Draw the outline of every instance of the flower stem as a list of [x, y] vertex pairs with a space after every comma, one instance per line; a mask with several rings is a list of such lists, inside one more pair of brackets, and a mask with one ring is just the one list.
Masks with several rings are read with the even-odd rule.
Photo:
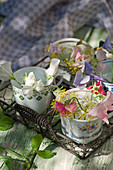
[[70, 103], [69, 104], [74, 102], [76, 100], [78, 104], [81, 109], [81, 110], [85, 111], [84, 110], [81, 105], [77, 97], [73, 97], [73, 98], [67, 100], [66, 103]]
[[10, 79], [11, 79], [17, 82], [17, 85], [18, 83], [21, 87], [21, 83], [18, 81], [17, 80], [14, 76], [14, 75], [13, 73], [10, 77]]

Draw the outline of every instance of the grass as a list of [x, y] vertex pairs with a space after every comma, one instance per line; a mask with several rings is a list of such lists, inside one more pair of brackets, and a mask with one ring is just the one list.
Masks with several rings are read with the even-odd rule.
[[80, 29], [78, 30], [80, 31], [76, 31], [74, 35], [74, 38], [78, 38], [84, 40], [92, 46], [93, 48], [98, 46], [99, 45], [99, 41], [102, 40], [104, 41], [107, 37], [108, 35], [107, 31], [103, 28], [97, 28], [86, 26], [85, 26]]

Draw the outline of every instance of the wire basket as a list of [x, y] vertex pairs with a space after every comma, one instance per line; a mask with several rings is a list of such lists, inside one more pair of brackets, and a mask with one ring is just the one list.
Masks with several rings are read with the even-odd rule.
[[80, 159], [85, 159], [89, 157], [91, 155], [109, 139], [113, 134], [113, 121], [112, 117], [109, 121], [110, 121], [110, 124], [109, 125], [105, 124], [103, 126], [103, 130], [101, 135], [95, 140], [87, 144], [79, 144], [74, 141], [68, 137], [61, 133], [61, 125], [59, 116], [55, 114], [54, 110], [50, 108], [47, 110], [46, 114], [39, 114], [33, 110], [27, 107], [20, 105], [16, 103], [13, 95], [12, 88], [10, 82], [6, 82], [5, 84], [1, 85], [0, 92], [0, 105], [4, 114], [9, 116], [15, 120], [23, 124], [29, 128], [34, 130], [38, 133], [41, 133], [43, 137], [46, 137], [51, 140], [59, 146], [76, 156]]

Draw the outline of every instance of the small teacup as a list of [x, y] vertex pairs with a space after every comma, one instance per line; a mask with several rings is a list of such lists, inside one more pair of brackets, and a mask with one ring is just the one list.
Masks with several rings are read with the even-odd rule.
[[[38, 113], [41, 114], [45, 113], [48, 107], [49, 109], [50, 105], [50, 104], [52, 93], [51, 93], [49, 85], [51, 85], [54, 81], [57, 76], [59, 76], [59, 75], [56, 74], [55, 76], [48, 81], [46, 89], [42, 92], [36, 92], [31, 96], [28, 97], [28, 96], [24, 94], [21, 87], [15, 80], [11, 80], [11, 82], [13, 89], [14, 94], [16, 102], [19, 104], [26, 106], [32, 109]], [[22, 83], [22, 79], [25, 75], [25, 73], [30, 74], [28, 73], [33, 72], [35, 76], [37, 81], [41, 79], [44, 84], [47, 80], [46, 71], [46, 69], [40, 67], [34, 66], [36, 67], [27, 67], [20, 69], [14, 73], [15, 78], [16, 78], [19, 83]], [[63, 79], [61, 75], [60, 75], [60, 79], [58, 83], [58, 85], [61, 84]]]

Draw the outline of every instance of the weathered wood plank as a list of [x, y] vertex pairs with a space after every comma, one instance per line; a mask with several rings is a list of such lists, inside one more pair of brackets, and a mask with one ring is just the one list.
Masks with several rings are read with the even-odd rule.
[[[32, 137], [36, 135], [37, 134], [23, 125], [19, 123], [16, 122], [13, 128], [7, 131], [0, 131], [0, 146], [4, 147], [8, 149], [11, 149], [21, 154], [24, 154], [30, 151], [31, 147], [30, 144]], [[16, 161], [14, 161], [13, 164], [12, 170], [21, 170], [24, 166], [25, 165], [20, 162]], [[16, 158], [15, 156], [14, 158]]]

